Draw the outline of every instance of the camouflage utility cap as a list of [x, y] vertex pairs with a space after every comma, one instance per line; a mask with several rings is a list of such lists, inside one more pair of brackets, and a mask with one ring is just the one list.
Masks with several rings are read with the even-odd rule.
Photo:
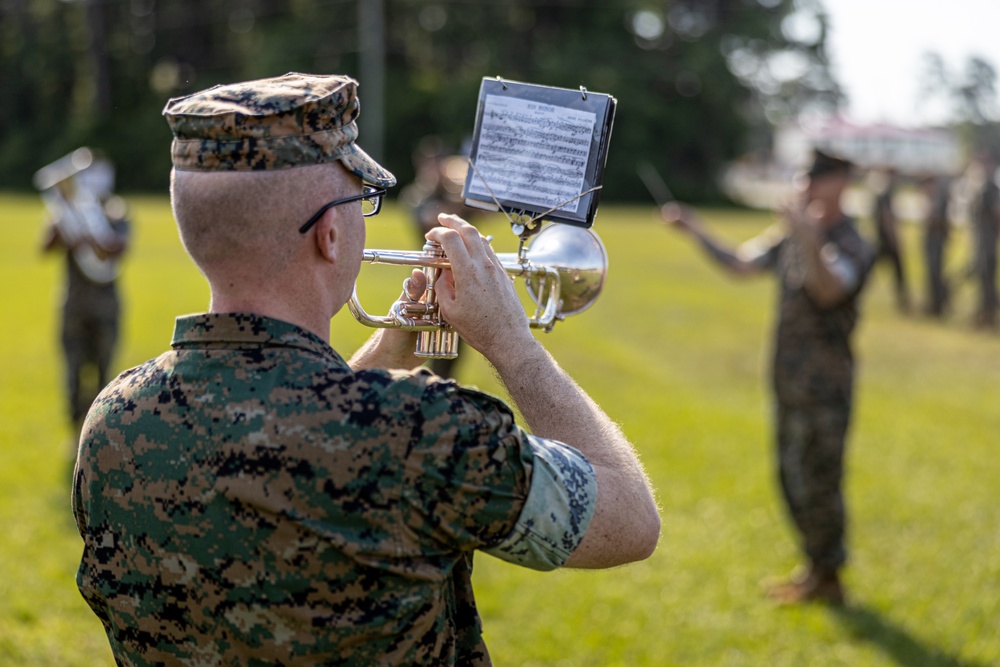
[[850, 172], [853, 166], [849, 160], [818, 149], [813, 149], [812, 161], [805, 175], [810, 178], [817, 178], [831, 174], [846, 174]]
[[356, 81], [347, 76], [289, 73], [279, 77], [216, 86], [194, 94], [169, 100], [163, 112], [173, 132], [172, 159], [175, 169], [190, 171], [235, 171], [274, 170], [339, 162], [366, 182], [381, 187], [389, 187], [397, 183], [394, 175], [382, 167], [355, 143], [359, 132], [356, 122], [360, 108]]

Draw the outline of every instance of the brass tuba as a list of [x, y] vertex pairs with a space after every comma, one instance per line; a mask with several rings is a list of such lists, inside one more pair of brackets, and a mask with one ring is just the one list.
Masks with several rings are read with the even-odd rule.
[[[599, 237], [590, 229], [554, 223], [541, 230], [528, 247], [522, 243], [518, 253], [498, 253], [498, 257], [509, 276], [525, 278], [528, 295], [535, 304], [535, 312], [529, 319], [530, 326], [550, 331], [558, 320], [582, 312], [591, 306], [602, 291], [607, 271], [607, 253]], [[367, 326], [377, 328], [395, 328], [419, 332], [415, 355], [427, 358], [456, 358], [458, 351], [458, 333], [441, 318], [435, 295], [434, 285], [440, 270], [451, 267], [439, 244], [429, 241], [421, 251], [365, 250], [363, 261], [372, 264], [389, 264], [422, 268], [427, 280], [426, 299], [420, 302], [399, 301], [387, 315], [379, 317], [370, 316], [359, 303], [356, 286], [348, 305], [350, 311], [358, 321]]]
[[97, 158], [89, 148], [82, 147], [37, 171], [33, 179], [51, 218], [55, 222], [64, 241], [70, 247], [77, 264], [87, 278], [98, 284], [107, 284], [114, 280], [119, 270], [119, 262], [113, 251], [117, 242], [117, 236], [104, 211], [101, 199], [112, 194], [114, 175], [113, 168], [109, 162]]

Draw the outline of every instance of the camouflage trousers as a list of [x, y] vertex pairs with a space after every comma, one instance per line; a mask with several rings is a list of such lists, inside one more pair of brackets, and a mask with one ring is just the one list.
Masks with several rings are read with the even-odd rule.
[[109, 382], [109, 373], [118, 332], [118, 312], [116, 304], [113, 309], [108, 307], [102, 312], [81, 312], [77, 309], [70, 308], [64, 309], [62, 326], [61, 339], [65, 362], [65, 382], [70, 420], [76, 425], [80, 424], [100, 390]]
[[1000, 297], [998, 297], [997, 280], [997, 255], [995, 250], [982, 253], [977, 270], [976, 278], [979, 289], [979, 294], [976, 317], [976, 325], [993, 327], [997, 324], [997, 312], [1000, 305]]
[[925, 264], [927, 268], [927, 303], [926, 310], [930, 315], [939, 316], [944, 315], [948, 307], [949, 297], [949, 288], [944, 275], [945, 239], [940, 235], [928, 234], [924, 242]]
[[846, 514], [842, 490], [843, 460], [850, 413], [850, 407], [844, 404], [834, 405], [790, 406], [779, 402], [777, 409], [777, 449], [780, 484], [791, 518], [801, 537], [802, 548], [812, 565], [820, 568], [836, 570], [846, 562], [845, 532]]

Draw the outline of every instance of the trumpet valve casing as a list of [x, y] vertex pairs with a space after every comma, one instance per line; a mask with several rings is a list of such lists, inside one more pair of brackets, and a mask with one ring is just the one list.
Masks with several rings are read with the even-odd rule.
[[456, 331], [449, 329], [440, 329], [432, 331], [419, 331], [414, 355], [423, 358], [432, 358], [453, 359], [458, 356], [458, 349], [459, 337]]
[[[457, 332], [449, 327], [441, 318], [436, 298], [436, 281], [440, 273], [441, 269], [425, 265], [423, 269], [426, 279], [426, 296], [425, 303], [427, 310], [424, 318], [429, 323], [442, 328], [430, 331], [419, 331], [415, 351], [415, 355], [422, 358], [432, 358], [455, 359], [458, 354], [459, 337]], [[423, 248], [424, 254], [430, 258], [445, 258], [445, 253], [438, 242], [428, 241]]]

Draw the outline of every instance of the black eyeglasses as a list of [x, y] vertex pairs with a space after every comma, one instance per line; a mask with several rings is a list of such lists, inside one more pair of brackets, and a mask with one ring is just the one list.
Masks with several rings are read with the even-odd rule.
[[328, 203], [322, 207], [304, 224], [299, 229], [299, 233], [305, 233], [319, 220], [326, 211], [335, 206], [342, 204], [361, 200], [362, 206], [362, 216], [369, 217], [378, 214], [381, 208], [382, 198], [386, 193], [387, 189], [364, 185], [362, 194], [335, 200]]

